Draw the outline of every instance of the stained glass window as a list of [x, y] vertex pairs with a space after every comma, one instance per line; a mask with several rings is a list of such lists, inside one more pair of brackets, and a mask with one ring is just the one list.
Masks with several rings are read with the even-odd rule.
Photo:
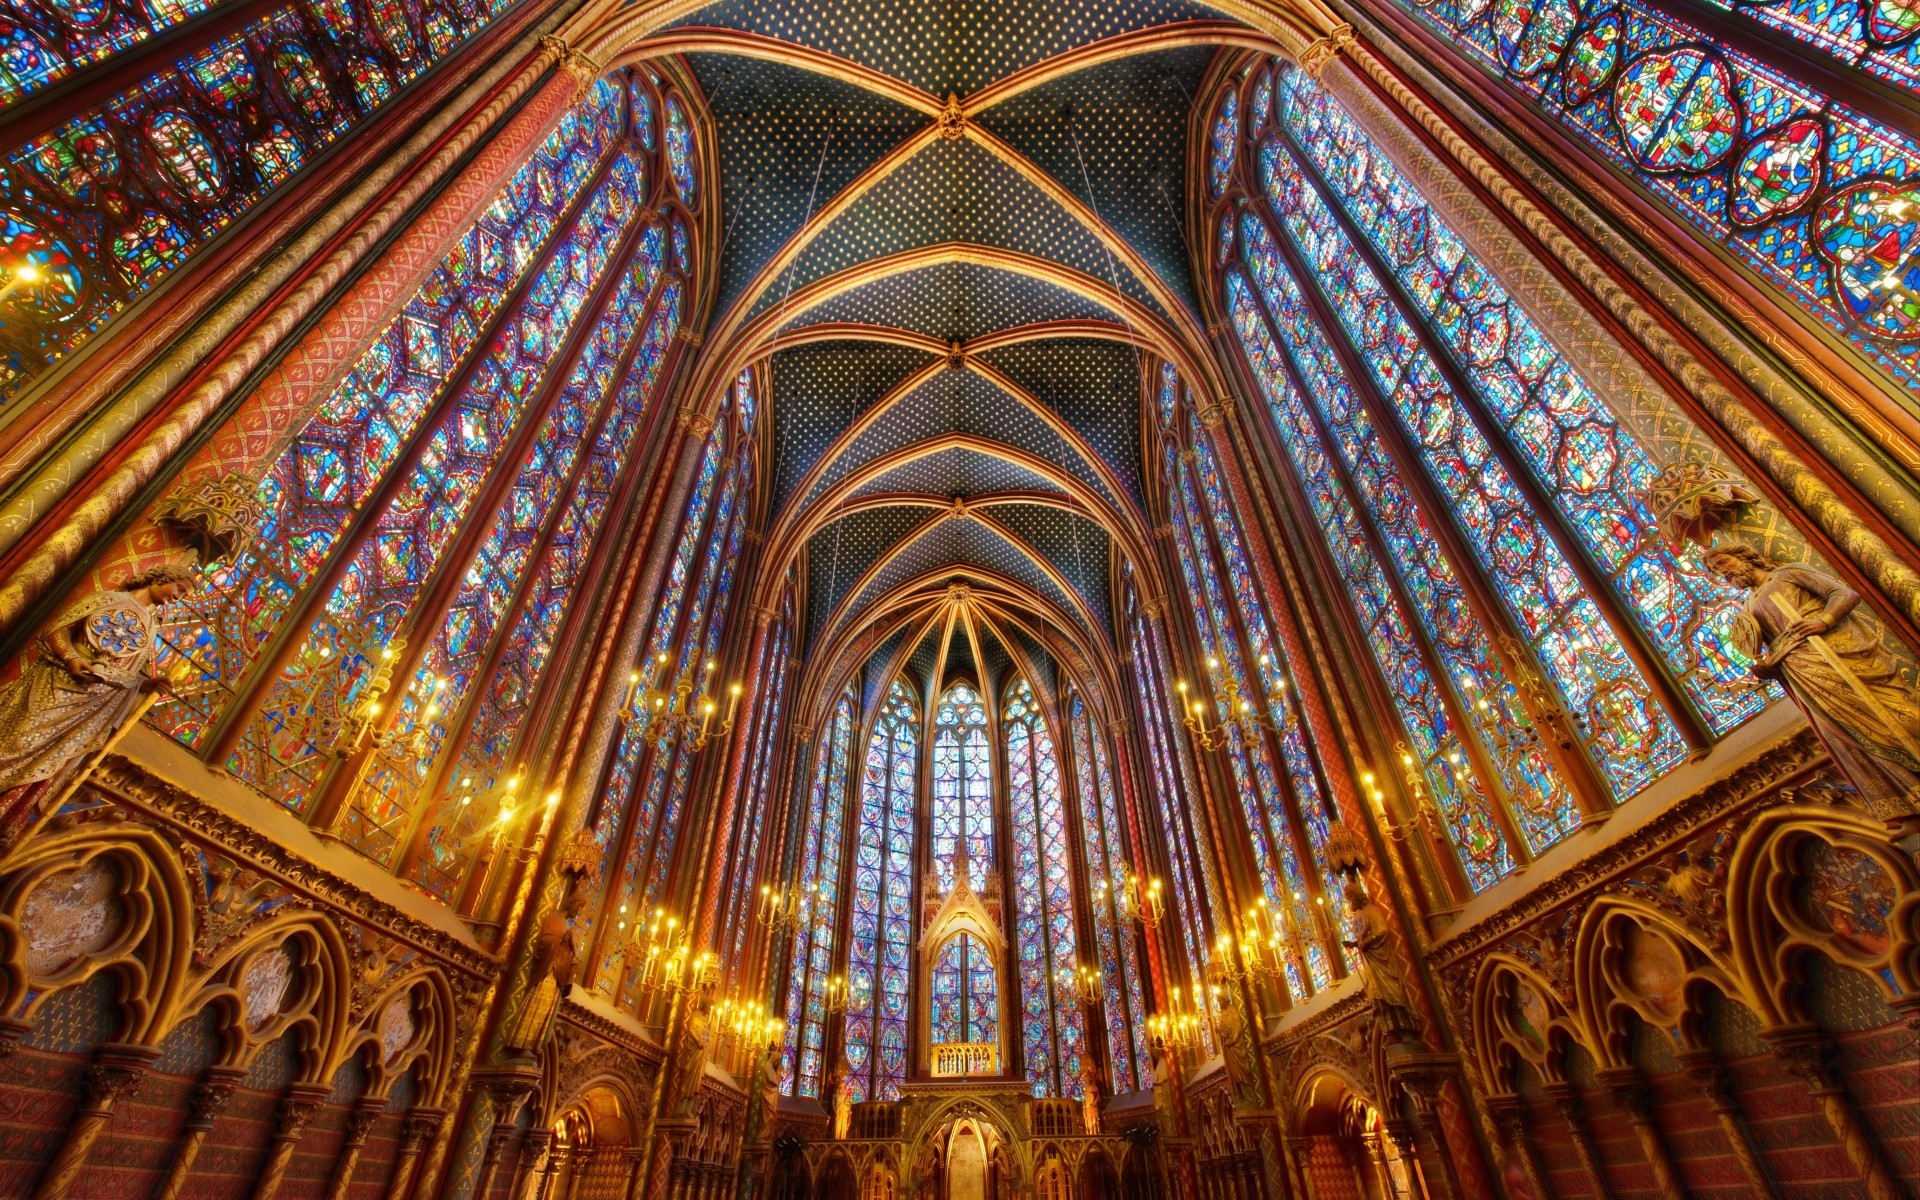
[[[0, 298], [0, 403], [14, 396], [328, 147], [509, 6], [383, 0], [361, 20], [349, 6], [281, 4], [200, 50], [152, 69], [139, 86], [95, 104], [11, 152], [0, 166], [0, 219], [13, 227], [0, 250], [0, 271], [13, 276], [25, 262], [52, 273], [8, 287]], [[48, 0], [44, 5], [10, 4], [0, 22], [0, 107], [12, 105], [213, 6], [211, 0], [145, 5], [107, 1]]]
[[[1325, 942], [1316, 926], [1310, 888], [1288, 818], [1289, 804], [1279, 782], [1266, 740], [1255, 736], [1248, 745], [1236, 735], [1229, 735], [1227, 757], [1267, 903], [1293, 937], [1290, 944], [1300, 949], [1286, 962], [1290, 995], [1301, 1000], [1331, 982]], [[1173, 459], [1168, 445], [1170, 485], [1175, 489], [1168, 508], [1182, 576], [1193, 604], [1216, 711], [1209, 716], [1216, 721], [1234, 720], [1252, 692], [1218, 572], [1204, 542], [1205, 530], [1186, 462]]]
[[934, 1046], [955, 1043], [998, 1043], [998, 1000], [997, 973], [990, 948], [963, 931], [946, 940], [935, 957], [930, 987], [930, 1044]]
[[[239, 690], [252, 685], [257, 660], [336, 552], [356, 513], [370, 504], [434, 414], [440, 413], [456, 368], [475, 355], [503, 312], [520, 310], [530, 279], [552, 270], [571, 227], [563, 224], [570, 209], [581, 201], [618, 145], [619, 90], [599, 84], [559, 125], [443, 259], [266, 473], [260, 489], [261, 534], [236, 561], [212, 571], [202, 595], [170, 612], [162, 640], [190, 658], [198, 678], [149, 712], [148, 722], [191, 746], [199, 743]], [[576, 249], [552, 275], [557, 284], [582, 255]], [[607, 196], [601, 208], [610, 211], [614, 189], [604, 180], [593, 192]]]
[[1597, 564], [1611, 577], [1627, 609], [1716, 732], [1726, 732], [1760, 710], [1767, 697], [1743, 685], [1749, 673], [1727, 643], [1740, 598], [1694, 560], [1681, 560], [1670, 551], [1640, 499], [1659, 470], [1638, 439], [1553, 346], [1541, 328], [1472, 255], [1386, 155], [1379, 153], [1340, 105], [1306, 74], [1288, 68], [1282, 75], [1281, 108], [1283, 127], [1399, 281], [1406, 296], [1458, 364], [1481, 401]]
[[814, 777], [808, 796], [797, 883], [808, 905], [804, 922], [794, 938], [786, 1005], [786, 1053], [781, 1069], [784, 1089], [790, 1095], [819, 1096], [828, 1065], [824, 1061], [827, 1020], [828, 983], [832, 977], [839, 918], [840, 863], [843, 850], [852, 742], [859, 713], [851, 688], [836, 703], [830, 724], [818, 746]]
[[966, 840], [974, 885], [979, 886], [994, 868], [991, 762], [986, 712], [979, 695], [965, 683], [950, 686], [936, 710], [933, 733], [932, 858], [942, 895], [953, 888], [955, 847], [963, 836]]
[[1228, 90], [1212, 127], [1209, 158], [1209, 179], [1214, 196], [1218, 196], [1225, 190], [1234, 165], [1239, 137], [1238, 98], [1237, 92]]
[[[1920, 199], [1911, 182], [1920, 143], [1824, 92], [1808, 72], [1791, 74], [1753, 58], [1651, 0], [1439, 1], [1427, 6], [1403, 5], [1434, 32], [1509, 84], [1691, 224], [1710, 245], [1724, 247], [1905, 386], [1920, 384]], [[1905, 3], [1720, 3], [1911, 91], [1916, 85], [1915, 8]]]
[[664, 138], [668, 165], [677, 193], [689, 207], [698, 203], [694, 142], [690, 120], [678, 94], [670, 94], [665, 103], [666, 125]]
[[1126, 912], [1122, 880], [1130, 867], [1119, 811], [1120, 802], [1105, 739], [1095, 724], [1083, 699], [1076, 693], [1070, 703], [1070, 727], [1089, 895], [1099, 956], [1111, 1087], [1116, 1094], [1144, 1090], [1149, 1080], [1143, 980], [1132, 914]]
[[1026, 679], [1016, 679], [1005, 694], [1002, 715], [1013, 845], [1014, 934], [1020, 987], [1026, 1074], [1037, 1097], [1082, 1095], [1081, 1069], [1086, 1047], [1075, 973], [1078, 966], [1066, 811], [1055, 745]]
[[768, 807], [773, 803], [772, 782], [790, 679], [792, 591], [787, 592], [758, 670], [762, 682], [756, 704], [757, 713], [749, 743], [748, 778], [734, 819], [736, 840], [728, 861], [736, 864], [721, 911], [721, 956], [733, 972], [727, 983], [743, 989], [756, 966], [748, 951], [748, 943], [756, 924], [757, 884], [776, 875], [763, 858], [770, 848], [767, 836]]
[[[1133, 661], [1154, 782], [1152, 809], [1157, 814], [1168, 863], [1169, 923], [1174, 929], [1175, 957], [1185, 961], [1168, 965], [1164, 986], [1186, 988], [1192, 996], [1203, 994], [1203, 969], [1211, 936], [1209, 891], [1199, 853], [1200, 841], [1191, 823], [1199, 808], [1195, 769], [1182, 727], [1174, 723], [1175, 710], [1166, 681], [1166, 659], [1159, 632], [1143, 610], [1130, 582], [1125, 598], [1130, 617]], [[1150, 886], [1151, 876], [1138, 886]]]
[[896, 1099], [907, 1068], [908, 1004], [912, 951], [917, 934], [912, 905], [915, 838], [915, 787], [919, 741], [918, 708], [904, 681], [891, 683], [867, 749], [854, 854], [845, 1042], [853, 1100]]

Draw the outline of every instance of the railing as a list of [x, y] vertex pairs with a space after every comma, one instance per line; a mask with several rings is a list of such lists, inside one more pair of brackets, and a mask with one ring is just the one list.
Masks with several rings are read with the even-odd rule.
[[1031, 1135], [1038, 1137], [1061, 1137], [1078, 1135], [1084, 1132], [1080, 1102], [1071, 1099], [1051, 1098], [1037, 1098], [1031, 1102], [1028, 1112]]
[[997, 1045], [993, 1043], [949, 1043], [932, 1046], [933, 1074], [937, 1077], [992, 1075], [999, 1073]]
[[856, 1139], [887, 1140], [900, 1138], [902, 1129], [902, 1105], [896, 1101], [868, 1101], [854, 1104], [851, 1110], [849, 1137]]

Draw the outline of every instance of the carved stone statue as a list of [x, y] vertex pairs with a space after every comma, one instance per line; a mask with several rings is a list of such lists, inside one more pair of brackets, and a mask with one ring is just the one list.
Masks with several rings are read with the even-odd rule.
[[560, 1001], [573, 981], [577, 958], [572, 926], [585, 904], [585, 896], [576, 888], [569, 886], [568, 894], [558, 907], [548, 911], [542, 918], [533, 943], [534, 971], [527, 1003], [506, 1035], [506, 1045], [511, 1050], [532, 1052], [544, 1045], [552, 1029]]
[[1103, 1074], [1090, 1054], [1084, 1058], [1081, 1071], [1083, 1115], [1085, 1134], [1096, 1137], [1101, 1131], [1102, 1115], [1102, 1103], [1105, 1092], [1105, 1082]]
[[142, 695], [171, 692], [170, 682], [154, 670], [155, 642], [154, 607], [174, 600], [193, 578], [192, 568], [178, 563], [161, 565], [128, 579], [119, 590], [96, 593], [63, 611], [30, 654], [19, 677], [0, 687], [0, 793], [53, 779], [106, 744], [133, 713]]
[[1835, 578], [1807, 566], [1776, 564], [1745, 545], [1729, 545], [1708, 550], [1703, 557], [1709, 570], [1749, 593], [1733, 633], [1736, 647], [1753, 658], [1754, 674], [1779, 681], [1804, 713], [1842, 771], [1872, 811], [1891, 825], [1920, 823], [1920, 698], [1898, 674], [1881, 642], [1876, 621], [1857, 609], [1861, 596]]
[[1384, 1025], [1389, 1041], [1404, 1041], [1418, 1030], [1418, 1024], [1409, 1002], [1404, 965], [1392, 939], [1386, 914], [1373, 902], [1360, 881], [1351, 880], [1342, 888], [1357, 932], [1356, 939], [1342, 944], [1357, 951], [1363, 963], [1365, 991], [1375, 1007], [1376, 1018]]
[[831, 1098], [833, 1117], [833, 1136], [835, 1140], [846, 1140], [850, 1134], [852, 1101], [850, 1080], [851, 1066], [843, 1053], [839, 1061], [830, 1074], [828, 1091]]
[[700, 1090], [705, 1078], [709, 1037], [709, 1013], [712, 1000], [713, 983], [709, 980], [696, 985], [689, 992], [674, 1064], [674, 1092], [677, 1116], [688, 1119], [695, 1115]]

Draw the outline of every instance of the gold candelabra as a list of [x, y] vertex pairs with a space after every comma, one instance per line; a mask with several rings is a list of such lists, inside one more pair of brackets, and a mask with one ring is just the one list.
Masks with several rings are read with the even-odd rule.
[[1184, 1000], [1182, 990], [1175, 987], [1168, 990], [1169, 1002], [1167, 1011], [1150, 1016], [1147, 1020], [1147, 1028], [1150, 1041], [1155, 1045], [1171, 1051], [1189, 1051], [1203, 1042], [1206, 1018], [1197, 1008]]
[[[715, 955], [705, 950], [693, 955], [688, 926], [662, 908], [655, 908], [650, 921], [633, 923], [629, 944], [630, 961], [638, 960], [635, 989], [644, 1000], [656, 994], [677, 994], [702, 983], [715, 974], [718, 963]], [[627, 926], [622, 905], [621, 927]]]
[[797, 884], [778, 886], [762, 885], [758, 918], [769, 930], [795, 932], [807, 923], [817, 897], [823, 904], [827, 885], [823, 881], [814, 889], [804, 889]]
[[1055, 977], [1063, 987], [1073, 990], [1083, 1006], [1090, 1008], [1100, 1004], [1104, 999], [1104, 976], [1100, 969], [1083, 964], [1071, 968], [1062, 968]]
[[826, 1012], [830, 1017], [843, 1012], [847, 1009], [849, 1000], [849, 987], [847, 979], [841, 975], [835, 975], [828, 978], [824, 986], [824, 1001]]
[[[1207, 703], [1192, 693], [1185, 679], [1175, 681], [1182, 710], [1181, 720], [1201, 749], [1211, 752], [1223, 749], [1235, 743], [1246, 749], [1257, 745], [1266, 732], [1278, 733], [1282, 728], [1263, 712], [1240, 688], [1238, 681], [1230, 674], [1222, 674], [1218, 657], [1207, 657], [1208, 677], [1216, 680], [1225, 714], [1221, 719], [1210, 725], [1207, 717]], [[1263, 671], [1271, 665], [1271, 655], [1262, 653], [1259, 663]], [[1282, 677], [1274, 685], [1283, 692], [1287, 684]]]
[[737, 682], [729, 685], [726, 715], [716, 730], [711, 723], [718, 709], [712, 693], [712, 676], [717, 663], [706, 659], [698, 674], [698, 683], [683, 672], [679, 682], [669, 689], [658, 686], [670, 660], [668, 652], [660, 651], [643, 668], [630, 674], [629, 691], [620, 709], [622, 720], [658, 742], [684, 737], [692, 750], [699, 751], [716, 737], [724, 737], [733, 729], [743, 686]]
[[[1157, 876], [1143, 883], [1140, 877], [1123, 867], [1113, 878], [1111, 888], [1119, 904], [1121, 919], [1137, 919], [1150, 931], [1157, 929], [1164, 917], [1163, 883]], [[1108, 881], [1102, 880], [1095, 885], [1098, 892], [1104, 893], [1109, 887]]]

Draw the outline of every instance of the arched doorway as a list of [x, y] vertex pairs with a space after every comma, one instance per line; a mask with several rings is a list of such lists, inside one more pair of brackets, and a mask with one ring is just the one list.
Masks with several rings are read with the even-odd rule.
[[1386, 1133], [1382, 1115], [1369, 1099], [1354, 1091], [1344, 1079], [1329, 1071], [1315, 1077], [1305, 1089], [1295, 1169], [1307, 1177], [1311, 1193], [1321, 1195], [1355, 1195], [1364, 1200], [1425, 1200], [1426, 1193], [1418, 1172], [1402, 1158], [1400, 1150]]
[[961, 1122], [956, 1126], [950, 1145], [948, 1160], [948, 1179], [947, 1200], [988, 1200], [988, 1150], [980, 1130], [971, 1122]]

